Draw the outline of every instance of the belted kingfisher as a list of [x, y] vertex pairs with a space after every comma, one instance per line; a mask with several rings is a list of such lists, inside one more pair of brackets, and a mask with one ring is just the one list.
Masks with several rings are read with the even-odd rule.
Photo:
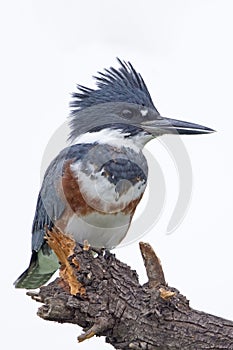
[[162, 117], [153, 104], [150, 94], [142, 77], [133, 67], [131, 63], [119, 60], [120, 67], [107, 69], [96, 77], [97, 89], [92, 89], [78, 85], [78, 91], [72, 94], [70, 125], [71, 130], [69, 136], [70, 146], [62, 150], [47, 168], [38, 198], [35, 215], [32, 227], [32, 253], [29, 266], [14, 283], [17, 288], [33, 289], [45, 284], [59, 267], [59, 263], [55, 254], [48, 245], [45, 238], [46, 230], [55, 227], [67, 234], [72, 235], [76, 242], [83, 243], [86, 239], [91, 247], [111, 249], [117, 246], [126, 235], [136, 208], [142, 197], [147, 184], [148, 166], [142, 151], [145, 144], [152, 139], [164, 134], [207, 134], [215, 130], [196, 124]]

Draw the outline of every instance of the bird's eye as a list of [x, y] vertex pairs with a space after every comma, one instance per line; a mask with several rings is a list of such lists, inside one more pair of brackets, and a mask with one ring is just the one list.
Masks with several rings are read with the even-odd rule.
[[124, 109], [122, 112], [122, 116], [125, 118], [129, 118], [132, 117], [133, 113], [132, 111], [128, 109]]

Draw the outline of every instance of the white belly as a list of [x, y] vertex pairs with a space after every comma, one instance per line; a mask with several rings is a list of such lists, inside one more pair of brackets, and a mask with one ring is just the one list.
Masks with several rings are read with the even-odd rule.
[[87, 240], [91, 247], [112, 249], [119, 244], [126, 234], [128, 230], [130, 222], [130, 216], [119, 212], [115, 214], [110, 214], [92, 213], [88, 215], [83, 218], [79, 217], [75, 214], [70, 218], [66, 227], [66, 232], [72, 235], [77, 242], [82, 243]]

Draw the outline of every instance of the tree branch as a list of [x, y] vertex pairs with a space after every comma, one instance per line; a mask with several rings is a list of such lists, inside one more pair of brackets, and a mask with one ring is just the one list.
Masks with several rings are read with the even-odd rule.
[[[150, 245], [145, 243], [140, 243], [140, 247], [148, 277], [148, 282], [144, 285], [139, 284], [137, 273], [125, 264], [116, 259], [114, 255], [108, 252], [100, 252], [94, 257], [88, 246], [71, 245], [71, 249], [63, 254], [60, 278], [41, 288], [39, 293], [28, 293], [33, 299], [44, 304], [38, 310], [38, 315], [44, 319], [64, 323], [71, 323], [79, 325], [85, 332], [77, 338], [79, 342], [83, 341], [95, 335], [106, 337], [106, 342], [112, 344], [115, 349], [121, 350], [131, 349], [140, 350], [144, 349], [173, 350], [229, 349], [233, 350], [233, 322], [190, 308], [188, 300], [179, 291], [166, 284], [161, 264]], [[55, 252], [57, 247], [64, 247], [62, 234], [58, 237], [56, 231], [49, 234], [49, 239], [55, 242]], [[66, 271], [64, 274], [64, 266], [66, 266]]]

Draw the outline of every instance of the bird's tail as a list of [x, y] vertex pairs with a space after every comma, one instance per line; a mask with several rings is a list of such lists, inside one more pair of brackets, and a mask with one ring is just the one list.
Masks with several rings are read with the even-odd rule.
[[29, 266], [18, 278], [14, 283], [16, 288], [35, 289], [40, 287], [47, 282], [59, 267], [59, 263], [57, 258], [54, 252], [50, 250], [49, 255], [48, 253], [44, 254], [43, 250], [40, 248], [39, 252], [33, 251], [32, 254]]

